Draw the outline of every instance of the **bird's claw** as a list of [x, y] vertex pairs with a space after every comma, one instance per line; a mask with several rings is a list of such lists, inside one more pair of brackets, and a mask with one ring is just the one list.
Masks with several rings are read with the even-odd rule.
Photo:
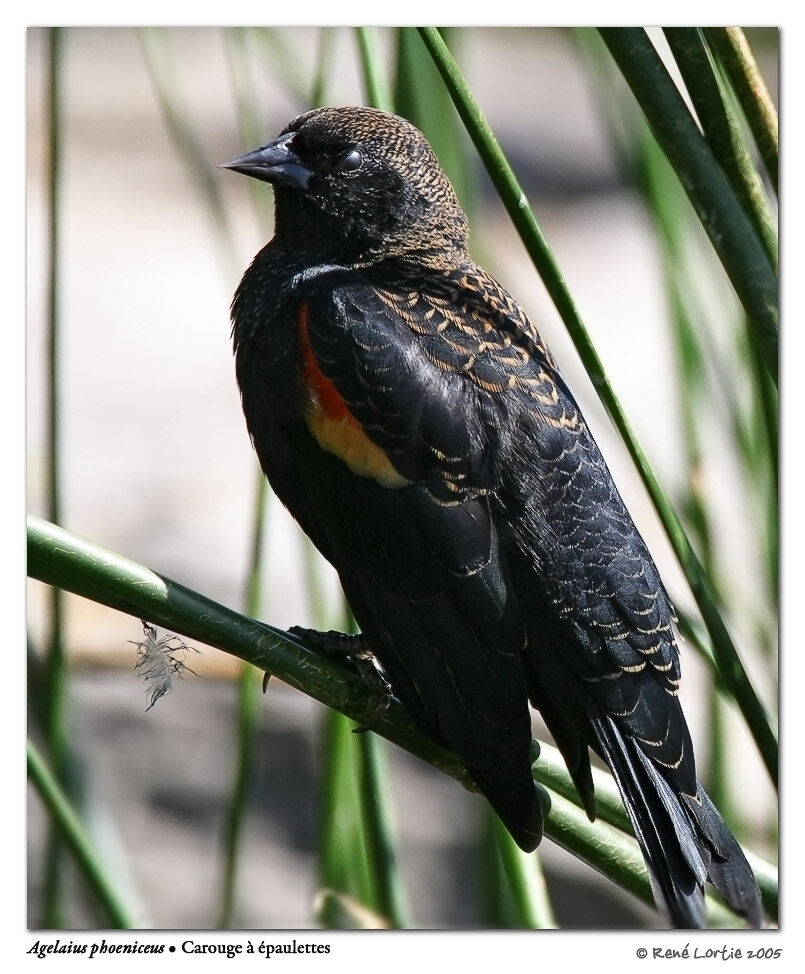
[[364, 733], [374, 728], [387, 710], [392, 694], [390, 685], [384, 676], [369, 645], [361, 634], [348, 634], [333, 630], [325, 632], [295, 626], [290, 628], [289, 632], [302, 638], [308, 643], [328, 653], [335, 653], [347, 659], [370, 691], [368, 720], [354, 729], [353, 733]]

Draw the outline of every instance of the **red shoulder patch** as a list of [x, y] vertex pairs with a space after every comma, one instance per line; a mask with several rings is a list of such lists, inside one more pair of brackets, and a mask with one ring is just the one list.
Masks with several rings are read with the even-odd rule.
[[367, 436], [362, 427], [340, 395], [334, 384], [321, 371], [310, 342], [307, 303], [303, 301], [299, 306], [297, 318], [303, 378], [309, 397], [309, 402], [306, 419], [311, 433], [322, 448], [338, 457], [357, 475], [374, 479], [385, 488], [404, 487], [408, 482], [392, 464], [387, 454]]
[[311, 346], [308, 327], [308, 302], [302, 301], [298, 307], [297, 320], [305, 382], [312, 401], [316, 407], [324, 412], [329, 419], [337, 421], [345, 421], [355, 427], [360, 426], [331, 381], [321, 371]]

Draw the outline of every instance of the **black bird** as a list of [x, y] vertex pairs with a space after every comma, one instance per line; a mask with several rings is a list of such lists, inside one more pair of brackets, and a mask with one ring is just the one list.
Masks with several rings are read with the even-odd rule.
[[293, 120], [274, 141], [225, 165], [274, 185], [276, 235], [253, 259], [231, 305], [236, 369], [247, 426], [263, 470], [281, 500], [338, 573], [354, 616], [398, 699], [424, 731], [457, 755], [519, 845], [530, 852], [541, 840], [544, 816], [530, 770], [531, 704], [540, 711], [565, 760], [590, 818], [596, 813], [588, 748], [605, 759], [619, 787], [658, 895], [677, 927], [704, 926], [703, 886], [707, 878], [753, 926], [762, 922], [758, 889], [743, 853], [696, 777], [693, 747], [678, 698], [680, 670], [671, 605], [654, 564], [553, 357], [522, 309], [467, 253], [467, 219], [423, 134], [399, 117], [367, 108], [344, 107], [313, 110]]

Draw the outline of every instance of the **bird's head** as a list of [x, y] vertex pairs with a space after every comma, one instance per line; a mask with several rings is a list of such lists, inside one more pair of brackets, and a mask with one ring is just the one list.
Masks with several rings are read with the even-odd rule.
[[466, 219], [449, 182], [422, 133], [407, 121], [391, 114], [364, 107], [327, 107], [305, 113], [293, 120], [273, 142], [224, 164], [228, 168], [268, 182], [275, 187], [277, 240], [325, 255], [331, 252], [360, 261], [417, 252], [465, 252], [467, 233]]

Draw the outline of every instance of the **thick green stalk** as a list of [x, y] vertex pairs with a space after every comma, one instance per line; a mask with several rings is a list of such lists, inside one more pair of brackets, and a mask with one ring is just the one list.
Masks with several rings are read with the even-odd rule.
[[333, 27], [324, 26], [319, 29], [319, 45], [316, 62], [317, 68], [310, 94], [310, 104], [314, 107], [326, 105], [328, 85], [332, 72], [331, 68], [335, 36]]
[[[410, 926], [404, 887], [394, 851], [395, 831], [392, 825], [391, 790], [388, 785], [382, 741], [374, 734], [355, 734], [355, 725], [339, 713], [328, 711], [322, 728], [323, 778], [320, 786], [322, 813], [319, 823], [319, 859], [322, 893], [318, 912], [322, 923], [334, 927], [375, 926], [402, 928]], [[311, 589], [315, 621], [320, 629], [326, 629], [328, 616], [316, 585]], [[344, 632], [356, 632], [355, 624], [345, 600], [337, 625]], [[316, 578], [315, 564], [311, 561], [308, 568], [309, 577]]]
[[489, 815], [492, 851], [497, 857], [500, 871], [505, 882], [497, 884], [491, 895], [505, 898], [505, 903], [498, 909], [500, 926], [515, 929], [556, 929], [557, 925], [547, 885], [543, 871], [539, 851], [528, 854], [519, 849], [498, 818], [490, 810]]
[[[236, 905], [237, 872], [244, 827], [255, 778], [256, 741], [259, 717], [260, 679], [259, 671], [249, 664], [244, 664], [239, 678], [237, 712], [237, 742], [236, 769], [224, 827], [224, 871], [217, 928], [227, 928], [231, 926]], [[265, 477], [257, 477], [252, 535], [252, 542], [247, 573], [245, 606], [247, 614], [253, 617], [259, 613], [260, 594], [263, 589], [262, 552], [265, 529], [268, 492]]]
[[767, 490], [767, 502], [763, 509], [765, 536], [766, 562], [770, 593], [776, 605], [779, 599], [779, 401], [778, 390], [774, 387], [756, 353], [753, 345], [749, 350], [749, 366], [755, 389], [753, 401], [756, 405], [749, 417], [749, 422], [754, 431], [760, 431], [765, 452], [765, 461], [759, 464], [768, 475]]
[[393, 111], [391, 92], [383, 68], [383, 60], [376, 36], [375, 29], [366, 27], [354, 27], [357, 39], [365, 91], [368, 104], [384, 111]]
[[364, 834], [373, 881], [375, 910], [382, 916], [388, 919], [390, 927], [402, 929], [412, 926], [404, 885], [397, 861], [395, 842], [396, 830], [391, 821], [390, 797], [383, 743], [376, 735], [368, 733], [357, 734], [359, 781]]
[[318, 823], [320, 888], [317, 915], [323, 926], [330, 928], [347, 928], [384, 925], [388, 919], [380, 916], [373, 878], [373, 867], [369, 860], [362, 820], [362, 806], [359, 795], [357, 767], [357, 743], [353, 734], [354, 724], [338, 712], [331, 709], [325, 712], [321, 733], [322, 776], [319, 787], [320, 801], [320, 814]]
[[238, 868], [246, 818], [249, 808], [255, 774], [256, 734], [259, 719], [260, 675], [254, 667], [245, 664], [242, 669], [238, 684], [237, 717], [237, 739], [236, 768], [224, 825], [224, 866], [221, 887], [220, 904], [216, 927], [220, 929], [230, 929], [235, 918]]
[[[62, 31], [57, 27], [45, 32], [48, 46], [47, 111], [47, 212], [49, 216], [46, 267], [47, 293], [46, 297], [47, 317], [47, 440], [46, 485], [48, 519], [58, 524], [62, 514], [61, 506], [60, 347], [59, 311], [60, 297], [60, 255], [62, 166], [61, 162], [63, 133], [62, 112], [62, 95], [64, 84], [62, 61]], [[54, 630], [61, 629], [61, 613], [54, 604], [53, 619]], [[60, 643], [60, 635], [53, 642]]]
[[661, 59], [643, 28], [600, 28], [600, 33], [641, 107], [659, 143], [671, 162], [747, 314], [754, 339], [762, 353], [764, 362], [775, 382], [778, 374], [778, 281], [773, 267], [753, 227], [736, 198], [724, 173], [696, 124]]
[[27, 760], [28, 776], [48, 809], [51, 821], [73, 854], [78, 867], [93, 894], [109, 926], [115, 929], [133, 929], [136, 925], [126, 905], [120, 897], [97, 856], [93, 846], [55, 775], [48, 767], [33, 743], [29, 741], [27, 745]]
[[[64, 89], [62, 28], [51, 28], [45, 32], [48, 57], [47, 98], [47, 188], [49, 225], [47, 263], [47, 449], [46, 474], [47, 515], [55, 524], [61, 520], [60, 345], [59, 308], [62, 163], [61, 156], [63, 134], [62, 113], [62, 93]], [[48, 614], [49, 628], [45, 666], [46, 681], [45, 728], [48, 750], [55, 773], [63, 786], [67, 786], [68, 743], [65, 728], [67, 678], [63, 636], [63, 592], [53, 588], [49, 594]], [[51, 828], [47, 840], [43, 903], [43, 924], [48, 927], [62, 927], [62, 895], [61, 841], [57, 831]]]
[[[333, 891], [322, 899], [322, 917], [333, 925], [379, 925], [400, 929], [411, 925], [404, 884], [397, 865], [395, 849], [396, 830], [393, 824], [392, 792], [389, 787], [383, 742], [374, 734], [354, 732], [356, 727], [339, 714], [329, 713], [323, 728], [323, 749], [328, 758], [324, 761], [325, 776], [322, 787], [324, 813], [320, 823], [320, 863], [323, 889]], [[342, 616], [338, 623], [342, 632], [357, 632], [354, 619], [344, 599]], [[313, 615], [320, 628], [326, 628], [324, 611]]]
[[605, 373], [602, 364], [521, 188], [457, 64], [435, 28], [425, 27], [420, 33], [437, 66], [494, 185], [568, 330], [590, 378], [621, 436], [649, 493], [696, 600], [711, 639], [725, 686], [737, 701], [772, 779], [776, 785], [778, 776], [777, 742], [768, 717], [749, 679], [721, 616], [707, 577], [676, 513], [655, 477]]
[[759, 888], [764, 909], [772, 921], [776, 922], [779, 918], [778, 873], [776, 866], [745, 850], [748, 861], [754, 873]]
[[776, 273], [779, 261], [777, 231], [760, 178], [755, 168], [744, 140], [741, 128], [728, 100], [728, 92], [720, 76], [701, 29], [690, 27], [665, 28], [664, 33], [679, 68], [705, 136], [715, 156], [729, 180], [736, 197], [751, 221]]
[[778, 118], [777, 111], [753, 56], [751, 49], [741, 27], [706, 27], [703, 31], [717, 53], [740, 103], [775, 191], [778, 192]]
[[[551, 745], [539, 740], [539, 756], [532, 768], [536, 780], [550, 792], [560, 795], [578, 806], [580, 801], [575, 787], [559, 750]], [[592, 771], [596, 804], [596, 821], [604, 822], [628, 834], [632, 834], [631, 826], [613, 778], [610, 774], [594, 767]]]
[[[472, 227], [472, 218], [479, 192], [472, 168], [467, 164], [466, 137], [452, 107], [451, 97], [440, 80], [439, 73], [416, 28], [402, 26], [396, 30], [396, 68], [394, 80], [394, 111], [409, 120], [423, 132], [449, 178]], [[458, 41], [459, 28], [442, 28], [437, 31], [443, 43]]]

